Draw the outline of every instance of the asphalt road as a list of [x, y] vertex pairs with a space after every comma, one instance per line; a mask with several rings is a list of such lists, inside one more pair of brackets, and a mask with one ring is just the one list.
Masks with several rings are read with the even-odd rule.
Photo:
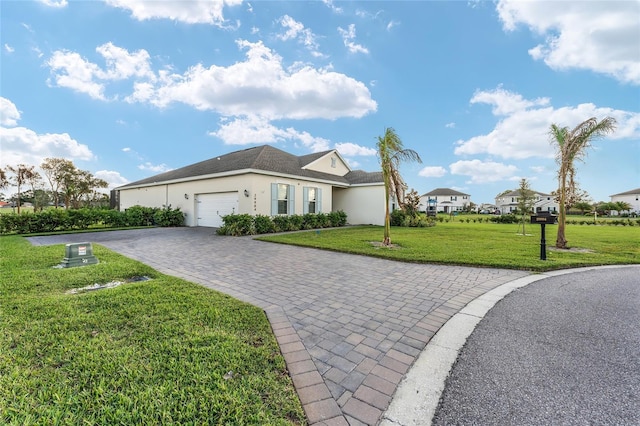
[[450, 373], [433, 420], [436, 425], [640, 425], [640, 269], [636, 267], [601, 269], [556, 276], [533, 283], [510, 294], [489, 311], [468, 339]]

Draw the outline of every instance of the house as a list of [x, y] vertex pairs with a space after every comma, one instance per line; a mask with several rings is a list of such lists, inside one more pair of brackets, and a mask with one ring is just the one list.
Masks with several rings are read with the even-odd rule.
[[[495, 203], [499, 211], [503, 214], [514, 213], [518, 208], [518, 203], [520, 196], [520, 190], [513, 191], [507, 191], [500, 194], [495, 198]], [[533, 196], [533, 211], [538, 212], [542, 211], [557, 212], [559, 207], [559, 206], [552, 195], [532, 190]]]
[[470, 195], [452, 189], [444, 188], [438, 188], [420, 196], [420, 201], [419, 210], [428, 212], [426, 214], [434, 214], [438, 212], [451, 213], [458, 211], [462, 211], [469, 207], [471, 202]]
[[268, 216], [344, 211], [350, 224], [383, 224], [385, 207], [384, 186], [382, 172], [368, 172], [351, 169], [337, 150], [332, 150], [300, 156], [293, 155], [268, 145], [264, 145], [226, 154], [124, 185], [117, 188], [112, 192], [112, 205], [121, 211], [135, 205], [154, 207], [170, 206], [181, 210], [185, 215], [185, 226], [219, 227], [223, 224], [222, 217], [228, 214], [270, 215]]
[[611, 202], [626, 202], [632, 206], [631, 211], [634, 212], [640, 212], [640, 188], [616, 194], [610, 196]]

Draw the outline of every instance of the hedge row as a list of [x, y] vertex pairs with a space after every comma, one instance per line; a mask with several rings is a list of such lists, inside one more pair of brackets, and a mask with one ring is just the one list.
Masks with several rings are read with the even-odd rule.
[[269, 217], [271, 216], [259, 215], [254, 216], [247, 214], [235, 214], [223, 216], [223, 226], [218, 229], [217, 234], [222, 235], [239, 236], [303, 230], [333, 227], [340, 227], [346, 225], [347, 221], [347, 215], [342, 211], [338, 211], [325, 214], [325, 213]]
[[111, 228], [149, 226], [159, 226], [164, 227], [184, 225], [184, 214], [177, 208], [172, 210], [171, 206], [161, 208], [154, 208], [138, 206], [133, 206], [122, 212], [116, 210], [94, 209], [49, 209], [33, 213], [24, 213], [20, 214], [10, 213], [0, 215], [0, 234], [22, 234], [78, 230], [84, 230], [92, 227]]

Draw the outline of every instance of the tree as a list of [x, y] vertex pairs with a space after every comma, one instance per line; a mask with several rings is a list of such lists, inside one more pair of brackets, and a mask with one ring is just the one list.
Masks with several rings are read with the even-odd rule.
[[72, 161], [62, 158], [46, 158], [40, 166], [43, 171], [46, 178], [49, 183], [54, 200], [53, 201], [56, 208], [59, 206], [60, 200], [60, 189], [64, 183], [65, 177], [73, 174], [76, 168]]
[[633, 207], [630, 203], [623, 201], [616, 201], [618, 202], [613, 202], [611, 203], [612, 207], [613, 210], [617, 211], [618, 215], [619, 216], [620, 216], [622, 211], [630, 211]]
[[38, 173], [34, 170], [34, 166], [28, 166], [23, 164], [19, 164], [15, 167], [11, 166], [7, 166], [7, 170], [13, 173], [14, 175], [12, 179], [13, 183], [17, 186], [17, 213], [20, 214], [20, 198], [21, 188], [25, 183], [30, 182], [33, 178], [34, 174]]
[[384, 136], [379, 136], [377, 144], [378, 155], [382, 171], [385, 189], [385, 220], [383, 244], [387, 246], [391, 244], [390, 233], [390, 215], [389, 206], [391, 197], [394, 196], [400, 205], [404, 200], [403, 196], [405, 186], [399, 172], [399, 166], [402, 161], [413, 161], [422, 162], [417, 152], [412, 150], [403, 148], [403, 143], [393, 128], [386, 128]]
[[519, 191], [519, 196], [517, 200], [517, 208], [521, 215], [522, 231], [522, 235], [526, 235], [525, 228], [526, 216], [533, 211], [533, 206], [535, 203], [535, 193], [531, 188], [529, 182], [524, 178], [520, 180]]
[[616, 120], [611, 117], [607, 117], [598, 122], [597, 118], [593, 117], [581, 123], [571, 130], [567, 127], [560, 127], [554, 123], [550, 125], [550, 139], [556, 150], [556, 161], [559, 167], [558, 172], [558, 186], [559, 209], [556, 248], [567, 249], [567, 241], [565, 236], [567, 195], [573, 192], [575, 188], [575, 161], [584, 159], [587, 149], [590, 145], [591, 141], [615, 131]]
[[404, 198], [404, 202], [403, 209], [408, 216], [415, 217], [418, 215], [420, 202], [420, 197], [417, 191], [412, 188], [406, 195]]
[[6, 189], [9, 185], [10, 183], [5, 170], [0, 168], [0, 189]]
[[587, 211], [591, 212], [593, 210], [593, 206], [589, 202], [583, 201], [574, 204], [573, 206], [576, 210], [580, 211], [583, 216]]

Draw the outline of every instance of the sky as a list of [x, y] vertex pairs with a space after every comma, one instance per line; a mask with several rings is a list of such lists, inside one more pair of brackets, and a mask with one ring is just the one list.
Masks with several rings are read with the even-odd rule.
[[640, 187], [640, 0], [616, 1], [362, 1], [126, 0], [84, 1], [62, 0], [19, 1], [3, 0], [0, 4], [0, 166], [23, 164], [38, 166], [45, 157], [62, 157], [108, 182], [111, 188], [237, 150], [268, 144], [298, 156], [336, 148], [353, 170], [379, 171], [376, 143], [387, 127], [395, 130], [406, 148], [417, 152], [423, 163], [403, 163], [401, 173], [409, 188], [423, 194], [437, 188], [450, 188], [470, 195], [474, 204], [492, 203], [499, 192], [516, 189], [524, 177], [535, 191], [549, 193], [557, 188], [555, 150], [549, 139], [550, 124], [572, 128], [587, 119], [613, 117], [617, 122], [616, 133], [593, 142], [584, 163], [576, 163], [578, 183], [594, 201], [610, 201], [608, 196]]

